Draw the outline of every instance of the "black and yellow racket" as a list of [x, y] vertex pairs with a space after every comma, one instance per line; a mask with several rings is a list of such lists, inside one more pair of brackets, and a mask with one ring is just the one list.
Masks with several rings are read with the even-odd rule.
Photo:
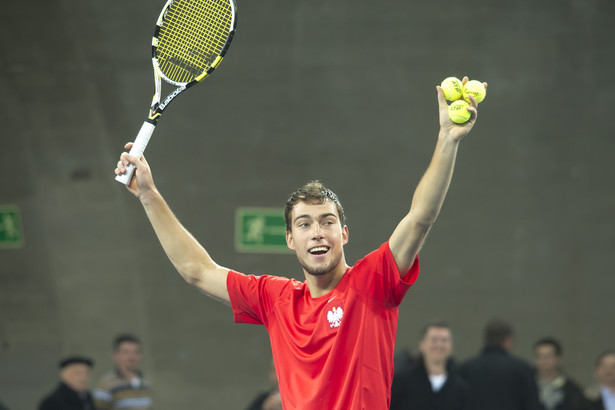
[[[214, 71], [221, 62], [230, 44], [236, 29], [237, 21], [236, 5], [234, 0], [168, 0], [161, 12], [157, 21], [152, 41], [152, 58], [155, 82], [155, 92], [149, 113], [136, 138], [130, 153], [138, 157], [142, 155], [159, 119], [170, 102], [185, 90], [202, 81]], [[129, 163], [124, 174], [116, 176], [117, 180], [127, 185], [131, 180], [135, 167]], [[161, 103], [161, 79], [176, 87]]]

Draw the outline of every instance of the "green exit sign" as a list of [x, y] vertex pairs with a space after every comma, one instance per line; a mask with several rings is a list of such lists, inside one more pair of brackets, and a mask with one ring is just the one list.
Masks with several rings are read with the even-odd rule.
[[20, 211], [16, 205], [0, 205], [0, 248], [19, 248], [23, 247], [24, 237], [22, 230]]
[[237, 251], [242, 252], [267, 253], [286, 253], [290, 252], [286, 244], [285, 236], [286, 234], [286, 227], [284, 219], [284, 210], [281, 208], [247, 208], [243, 207], [236, 210], [235, 220], [235, 247]]

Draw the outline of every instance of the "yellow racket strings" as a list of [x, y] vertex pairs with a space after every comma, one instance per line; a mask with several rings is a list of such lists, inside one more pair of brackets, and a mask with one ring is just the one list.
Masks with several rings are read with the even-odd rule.
[[175, 82], [186, 83], [191, 81], [210, 68], [212, 64], [221, 53], [228, 39], [232, 22], [232, 8], [228, 0], [180, 0], [172, 3], [163, 19], [158, 38], [158, 45], [156, 52], [160, 69], [165, 76]]

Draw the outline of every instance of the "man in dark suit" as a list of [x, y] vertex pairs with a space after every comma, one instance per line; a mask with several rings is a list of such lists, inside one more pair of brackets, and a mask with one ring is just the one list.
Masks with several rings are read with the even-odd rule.
[[91, 359], [79, 356], [72, 356], [65, 359], [60, 362], [60, 384], [54, 391], [44, 398], [39, 407], [39, 410], [94, 410], [92, 397], [89, 391], [90, 373], [93, 363]]
[[486, 325], [484, 336], [484, 348], [480, 355], [463, 364], [460, 369], [460, 374], [470, 385], [471, 403], [470, 408], [474, 410], [544, 410], [538, 399], [538, 392], [533, 371], [529, 365], [521, 360], [510, 355], [512, 348], [513, 330], [509, 324], [499, 320], [493, 320]]
[[468, 401], [469, 387], [455, 372], [451, 357], [453, 344], [451, 330], [446, 322], [432, 322], [423, 328], [419, 345], [420, 356], [413, 362], [408, 360], [408, 354], [403, 355], [404, 360], [398, 355], [396, 362], [396, 367], [392, 385], [391, 403], [390, 410], [468, 410]]

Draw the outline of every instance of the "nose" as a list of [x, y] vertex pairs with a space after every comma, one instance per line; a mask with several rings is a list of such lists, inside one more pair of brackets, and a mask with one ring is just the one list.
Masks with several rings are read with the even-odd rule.
[[313, 225], [314, 229], [313, 230], [313, 238], [315, 239], [319, 239], [323, 237], [322, 230], [320, 224], [316, 223], [314, 224]]

